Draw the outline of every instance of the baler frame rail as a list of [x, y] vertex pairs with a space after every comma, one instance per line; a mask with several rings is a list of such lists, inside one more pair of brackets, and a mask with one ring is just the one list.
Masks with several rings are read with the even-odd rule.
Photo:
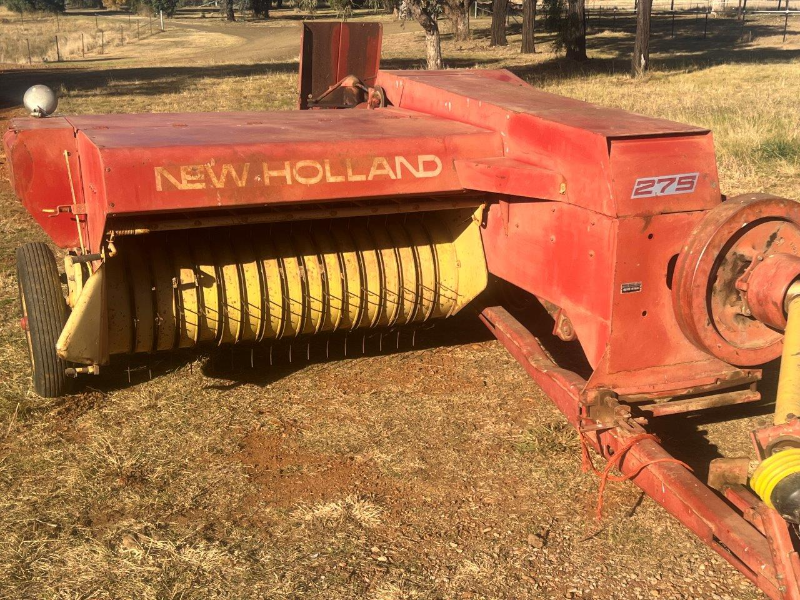
[[[794, 547], [788, 524], [780, 515], [739, 484], [724, 486], [723, 493], [730, 504], [697, 478], [653, 439], [643, 439], [631, 446], [619, 460], [618, 467], [621, 472], [704, 542], [774, 600], [800, 600], [800, 559]], [[561, 367], [552, 360], [533, 334], [528, 330], [502, 306], [491, 306], [483, 309], [478, 317], [522, 366], [579, 432], [584, 424], [582, 395], [587, 382], [575, 372]], [[606, 460], [616, 456], [635, 436], [645, 434], [646, 430], [630, 416], [626, 407], [621, 405], [616, 426], [583, 433], [581, 438]]]

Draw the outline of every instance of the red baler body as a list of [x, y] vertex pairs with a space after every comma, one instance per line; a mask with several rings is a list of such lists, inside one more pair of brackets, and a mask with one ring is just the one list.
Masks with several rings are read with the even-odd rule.
[[[31, 213], [61, 247], [78, 246], [74, 214], [45, 212], [70, 203], [73, 186], [89, 251], [98, 252], [109, 225], [141, 216], [306, 205], [385, 201], [410, 204], [422, 198], [479, 195], [491, 200], [483, 234], [489, 272], [561, 307], [569, 317], [595, 374], [590, 386], [615, 388], [624, 394], [653, 393], [662, 395], [747, 376], [696, 348], [683, 335], [674, 321], [668, 267], [703, 212], [721, 202], [711, 133], [707, 130], [597, 106], [535, 90], [506, 71], [379, 72], [377, 79], [392, 106], [376, 110], [312, 111], [265, 113], [205, 113], [84, 116], [13, 120], [4, 140], [15, 176], [15, 187]], [[632, 198], [637, 180], [697, 173], [692, 192]], [[62, 151], [70, 150], [71, 183]]]

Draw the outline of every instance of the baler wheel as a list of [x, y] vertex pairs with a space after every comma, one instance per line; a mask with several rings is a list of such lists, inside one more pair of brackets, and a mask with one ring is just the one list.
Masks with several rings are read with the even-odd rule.
[[56, 355], [56, 343], [68, 317], [67, 306], [64, 298], [54, 255], [45, 243], [38, 242], [24, 244], [16, 251], [18, 282], [23, 321], [28, 343], [35, 391], [42, 397], [51, 398], [58, 397], [68, 392], [71, 381], [65, 374], [68, 363]]

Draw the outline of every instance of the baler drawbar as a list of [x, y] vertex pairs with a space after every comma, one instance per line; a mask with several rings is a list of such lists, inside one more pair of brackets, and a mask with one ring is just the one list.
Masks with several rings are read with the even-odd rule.
[[[42, 396], [62, 396], [78, 373], [97, 373], [113, 356], [225, 344], [249, 344], [358, 330], [390, 330], [450, 317], [469, 305], [576, 428], [587, 451], [591, 447], [772, 598], [800, 600], [800, 561], [793, 524], [800, 520], [800, 203], [762, 193], [726, 198], [720, 192], [712, 135], [709, 130], [593, 105], [539, 91], [506, 70], [380, 71], [380, 24], [320, 23], [304, 24], [298, 112], [268, 112], [47, 116], [45, 111], [12, 120], [3, 138], [17, 195], [56, 245], [65, 250], [66, 295], [52, 251], [43, 243], [26, 244], [17, 251], [20, 293], [36, 391]], [[749, 481], [749, 459], [717, 459], [711, 463], [708, 487], [666, 452], [647, 427], [660, 417], [758, 401], [761, 366], [783, 354], [774, 424], [751, 434], [760, 463]], [[535, 302], [552, 317], [553, 336], [579, 345], [591, 371], [581, 375], [557, 363], [527, 326]]]

